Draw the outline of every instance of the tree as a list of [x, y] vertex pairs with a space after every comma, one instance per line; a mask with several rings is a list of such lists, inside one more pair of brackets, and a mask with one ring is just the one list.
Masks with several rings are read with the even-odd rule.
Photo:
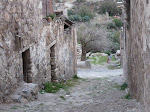
[[84, 24], [82, 23], [81, 25], [77, 25], [80, 27], [76, 28], [79, 30], [77, 30], [78, 42], [79, 43], [82, 45], [82, 52], [81, 61], [85, 61], [86, 59], [86, 53], [89, 52], [98, 52], [105, 51], [109, 50], [111, 43], [111, 42], [107, 37], [107, 33], [105, 29], [98, 27], [96, 27], [96, 24], [89, 23], [87, 24], [88, 23]]
[[118, 8], [116, 2], [115, 2], [112, 0], [105, 0], [100, 6], [98, 10], [98, 13], [101, 14], [106, 14], [107, 11], [111, 17], [112, 16], [116, 15], [121, 14], [122, 11], [121, 8]]
[[84, 5], [80, 5], [80, 7], [74, 7], [74, 9], [70, 10], [68, 10], [68, 14], [69, 18], [71, 21], [82, 22], [86, 22], [90, 20], [91, 18], [92, 20], [95, 15], [91, 9]]

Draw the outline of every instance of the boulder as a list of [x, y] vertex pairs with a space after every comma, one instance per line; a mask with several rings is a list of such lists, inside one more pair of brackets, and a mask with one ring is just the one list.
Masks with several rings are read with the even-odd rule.
[[121, 52], [120, 54], [120, 50], [117, 50], [116, 55], [119, 56], [120, 56]]
[[87, 61], [83, 61], [77, 62], [77, 68], [87, 69], [91, 69], [91, 64], [90, 60], [85, 60]]
[[11, 95], [10, 98], [11, 98], [13, 102], [20, 103], [21, 103], [21, 100], [22, 96], [20, 95]]
[[108, 56], [108, 54], [102, 53], [93, 53], [92, 52], [91, 57], [102, 56]]
[[38, 94], [39, 90], [38, 84], [28, 83], [22, 83], [18, 89], [17, 88], [13, 95], [10, 96], [10, 98], [11, 98], [13, 102], [22, 103], [23, 102], [24, 103], [28, 101], [37, 99]]

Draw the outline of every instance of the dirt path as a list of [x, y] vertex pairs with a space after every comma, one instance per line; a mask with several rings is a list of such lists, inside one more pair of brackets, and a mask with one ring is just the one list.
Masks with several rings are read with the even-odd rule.
[[130, 100], [125, 99], [125, 97], [127, 93], [118, 89], [119, 85], [115, 83], [119, 83], [119, 84], [124, 82], [124, 78], [122, 75], [122, 70], [109, 70], [105, 68], [99, 69], [95, 67], [94, 66], [92, 70], [85, 70], [81, 69], [77, 71], [80, 77], [85, 78], [78, 80], [78, 81], [74, 87], [73, 87], [68, 91], [60, 90], [60, 92], [53, 94], [43, 93], [45, 94], [39, 94], [39, 97], [37, 101], [33, 101], [25, 104], [14, 104], [0, 105], [0, 112], [145, 112], [143, 111], [142, 111], [139, 104], [133, 100], [134, 99]]

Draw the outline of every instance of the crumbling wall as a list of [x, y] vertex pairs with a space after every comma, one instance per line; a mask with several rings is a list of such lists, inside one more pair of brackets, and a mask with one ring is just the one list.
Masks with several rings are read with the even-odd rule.
[[0, 3], [0, 49], [1, 53], [0, 57], [1, 63], [0, 71], [1, 75], [0, 80], [0, 102], [3, 100], [2, 97], [5, 94], [10, 93], [22, 80], [23, 82], [23, 71], [22, 54], [25, 50], [30, 49], [30, 53], [32, 57], [32, 53], [31, 51], [33, 47], [35, 47], [36, 44], [40, 38], [40, 34], [36, 32], [41, 32], [41, 27], [43, 26], [42, 19], [42, 1], [40, 0], [2, 0]]
[[[38, 84], [41, 86], [46, 82], [52, 80], [51, 71], [52, 64], [51, 51], [51, 47], [55, 44], [56, 65], [56, 69], [57, 73], [56, 74], [58, 79], [69, 78], [76, 74], [76, 39], [75, 28], [76, 27], [72, 26], [71, 33], [66, 36], [64, 34], [64, 22], [59, 17], [49, 23], [45, 20], [42, 14], [42, 0], [2, 0], [0, 3], [0, 64], [1, 62], [0, 69], [0, 102], [7, 100], [7, 96], [20, 84], [24, 81], [24, 62], [28, 62], [26, 69], [30, 69], [25, 73], [29, 74], [30, 82]], [[28, 54], [24, 60], [23, 56], [27, 50]], [[63, 76], [65, 70], [65, 78]], [[65, 64], [64, 62], [65, 59]]]
[[150, 5], [149, 0], [127, 0], [127, 21], [126, 26], [124, 29], [124, 51], [125, 55], [124, 60], [124, 67], [125, 75], [127, 76], [130, 92], [131, 96], [141, 102], [145, 107], [145, 112], [150, 112], [150, 37], [149, 39], [150, 31], [150, 21], [149, 23], [150, 15]]
[[77, 67], [76, 62], [77, 64], [76, 59], [76, 45], [77, 43], [76, 30], [75, 26], [71, 26], [67, 29], [65, 31], [64, 27], [64, 23], [60, 32], [61, 32], [61, 33], [59, 37], [58, 39], [57, 37], [57, 48], [55, 49], [58, 49], [57, 62], [56, 61], [57, 65], [57, 71], [60, 71], [58, 72], [57, 72], [58, 80], [66, 80], [73, 77], [77, 73], [76, 70], [76, 65]]

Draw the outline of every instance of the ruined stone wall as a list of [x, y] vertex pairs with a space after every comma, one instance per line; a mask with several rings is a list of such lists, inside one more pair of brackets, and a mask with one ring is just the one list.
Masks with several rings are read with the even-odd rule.
[[75, 26], [70, 26], [67, 30], [66, 32], [64, 29], [64, 25], [63, 28], [61, 31], [62, 34], [57, 39], [57, 47], [58, 51], [57, 51], [58, 53], [57, 60], [56, 64], [57, 62], [57, 71], [60, 71], [58, 72], [60, 73], [57, 72], [57, 76], [59, 80], [66, 80], [73, 77], [77, 73], [76, 70], [76, 45], [77, 43], [76, 30]]
[[124, 54], [125, 52], [124, 59], [124, 70], [127, 77], [130, 90], [130, 93], [133, 98], [135, 98], [143, 104], [144, 104], [146, 110], [144, 111], [146, 112], [150, 112], [150, 37], [149, 39], [150, 33], [150, 21], [149, 23], [150, 15], [150, 4], [149, 0], [127, 0], [127, 4], [128, 3], [130, 7], [127, 7], [130, 12], [127, 13], [129, 18], [127, 19], [127, 23], [125, 28], [124, 29], [125, 34], [124, 37]]
[[[41, 32], [42, 22], [42, 1], [40, 0], [2, 0], [0, 3], [0, 54], [1, 52], [0, 59], [1, 63], [0, 68], [1, 77], [0, 78], [0, 97], [2, 97], [4, 93], [5, 94], [9, 93], [19, 82], [23, 81], [23, 76], [22, 57], [22, 53], [29, 48], [31, 56], [32, 59], [32, 50], [41, 38], [39, 33]], [[0, 98], [0, 101], [2, 101], [2, 98]]]
[[[27, 67], [29, 76], [32, 83], [36, 83], [41, 86], [44, 82], [51, 81], [51, 55], [50, 57], [51, 49], [50, 49], [53, 45], [57, 45], [55, 49], [57, 51], [55, 55], [57, 60], [57, 69], [58, 78], [62, 77], [62, 71], [66, 71], [67, 74], [69, 78], [74, 74], [72, 71], [76, 72], [75, 67], [76, 69], [75, 62], [76, 60], [72, 59], [77, 55], [74, 53], [75, 49], [73, 47], [77, 44], [73, 44], [76, 42], [75, 30], [74, 29], [69, 37], [63, 36], [64, 32], [64, 26], [63, 21], [59, 19], [59, 18], [49, 23], [42, 21], [44, 21], [42, 13], [42, 0], [2, 0], [0, 3], [0, 64], [0, 103], [8, 97], [6, 95], [11, 93], [20, 83], [24, 81], [23, 68], [23, 54], [27, 51], [29, 51], [26, 59], [24, 62], [29, 62]], [[67, 64], [64, 65], [62, 62], [62, 58], [60, 58], [64, 53], [69, 53], [65, 59]], [[58, 68], [61, 68], [61, 71], [59, 72]], [[61, 52], [58, 57], [59, 50]], [[68, 64], [68, 62], [71, 63], [72, 64]], [[66, 51], [67, 48], [67, 52]]]

